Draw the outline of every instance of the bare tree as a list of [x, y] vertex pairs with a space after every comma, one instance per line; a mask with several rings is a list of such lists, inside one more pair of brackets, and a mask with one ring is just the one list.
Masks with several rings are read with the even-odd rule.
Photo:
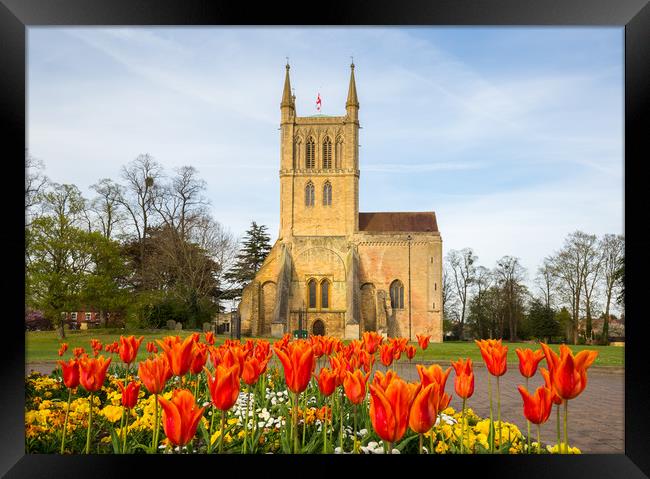
[[506, 256], [497, 261], [497, 265], [494, 271], [495, 276], [504, 293], [509, 327], [510, 341], [517, 341], [517, 322], [518, 305], [520, 304], [518, 296], [522, 290], [522, 282], [525, 278], [525, 270], [516, 257]]
[[115, 235], [116, 229], [125, 219], [124, 211], [121, 207], [121, 200], [123, 197], [122, 187], [109, 178], [105, 178], [100, 180], [90, 187], [97, 193], [97, 196], [91, 200], [89, 209], [92, 213], [99, 230], [105, 238], [110, 239]]
[[538, 268], [538, 272], [535, 281], [543, 296], [545, 307], [550, 310], [553, 305], [553, 292], [557, 284], [557, 279], [553, 271], [552, 258], [548, 257], [543, 260], [542, 265]]
[[494, 281], [493, 273], [487, 268], [483, 266], [478, 266], [475, 271], [475, 279], [474, 284], [476, 288], [476, 293], [475, 297], [477, 313], [476, 316], [476, 326], [480, 337], [482, 338], [489, 335], [491, 336], [484, 313], [483, 303], [485, 292], [490, 288]]
[[48, 178], [44, 175], [43, 171], [45, 168], [43, 161], [36, 159], [28, 154], [26, 154], [25, 166], [26, 170], [25, 179], [25, 202], [26, 224], [28, 226], [31, 220], [31, 214], [30, 210], [39, 203], [41, 199], [41, 195], [48, 183]]
[[138, 243], [140, 252], [139, 256], [140, 268], [145, 263], [145, 242], [151, 223], [151, 216], [154, 211], [154, 203], [157, 183], [162, 176], [162, 167], [148, 154], [143, 154], [122, 168], [122, 176], [126, 183], [119, 197], [118, 201], [126, 210], [131, 219]]
[[602, 254], [602, 278], [605, 296], [605, 315], [601, 339], [602, 344], [608, 344], [610, 306], [616, 286], [622, 259], [624, 258], [625, 242], [623, 235], [606, 234], [601, 240], [599, 244], [599, 248]]
[[603, 258], [602, 253], [599, 249], [596, 235], [586, 235], [579, 244], [582, 250], [583, 262], [583, 293], [585, 309], [585, 334], [587, 342], [591, 344], [592, 338], [592, 312], [594, 308], [594, 293], [599, 282]]
[[450, 270], [451, 281], [460, 306], [460, 312], [458, 320], [459, 324], [459, 337], [463, 340], [464, 334], [464, 326], [469, 292], [475, 276], [475, 269], [474, 264], [477, 260], [477, 256], [473, 252], [471, 248], [464, 248], [462, 251], [450, 250], [447, 256], [447, 260]]

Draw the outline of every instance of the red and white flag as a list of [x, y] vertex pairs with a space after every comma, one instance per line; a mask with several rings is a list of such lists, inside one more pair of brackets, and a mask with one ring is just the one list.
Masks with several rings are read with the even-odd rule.
[[322, 102], [321, 100], [320, 93], [318, 93], [316, 103], [317, 110], [320, 111], [321, 109]]

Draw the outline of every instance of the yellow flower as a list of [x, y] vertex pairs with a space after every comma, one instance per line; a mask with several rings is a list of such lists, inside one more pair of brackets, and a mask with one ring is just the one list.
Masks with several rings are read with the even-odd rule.
[[[565, 449], [565, 443], [560, 443], [560, 445], [556, 444], [552, 446], [548, 445], [547, 446], [547, 451], [553, 454], [563, 454]], [[576, 447], [573, 447], [569, 446], [567, 454], [581, 454], [581, 450]]]
[[451, 407], [447, 407], [446, 409], [442, 411], [442, 414], [444, 414], [452, 416], [455, 414], [455, 410]]
[[111, 422], [116, 422], [122, 418], [122, 406], [107, 405], [98, 413], [103, 416]]
[[441, 441], [439, 441], [435, 447], [435, 452], [441, 454], [445, 454], [448, 449], [448, 447], [445, 442]]

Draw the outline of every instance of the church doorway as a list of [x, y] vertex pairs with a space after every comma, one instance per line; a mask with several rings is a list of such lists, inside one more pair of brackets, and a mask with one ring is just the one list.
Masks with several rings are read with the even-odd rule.
[[325, 334], [325, 325], [323, 321], [319, 319], [315, 321], [314, 322], [312, 326], [312, 334], [315, 336], [324, 336]]

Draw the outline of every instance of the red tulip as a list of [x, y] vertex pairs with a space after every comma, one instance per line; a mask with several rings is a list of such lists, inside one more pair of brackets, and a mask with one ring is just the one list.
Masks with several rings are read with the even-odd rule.
[[424, 387], [420, 385], [416, 392], [413, 402], [410, 408], [409, 419], [409, 425], [412, 430], [417, 433], [422, 434], [428, 431], [432, 428], [436, 421], [438, 413], [439, 395], [439, 387], [437, 383], [432, 383]]
[[370, 373], [364, 375], [362, 371], [357, 369], [353, 372], [347, 372], [343, 384], [345, 393], [352, 404], [360, 404], [365, 399], [366, 391], [366, 383], [369, 377]]
[[166, 400], [162, 396], [158, 396], [158, 400], [163, 409], [162, 416], [163, 427], [166, 435], [171, 443], [177, 446], [184, 446], [194, 437], [199, 422], [205, 408], [199, 408], [195, 401], [194, 397], [190, 391], [185, 389], [178, 389], [174, 391], [171, 401]]
[[68, 344], [66, 343], [62, 343], [59, 350], [58, 351], [58, 356], [63, 356], [63, 355], [68, 349]]
[[460, 359], [456, 362], [452, 362], [452, 366], [454, 367], [456, 375], [455, 380], [455, 391], [458, 396], [464, 399], [467, 399], [473, 395], [474, 389], [474, 376], [471, 359], [467, 358], [466, 360]]
[[178, 337], [176, 339], [168, 337], [161, 341], [157, 341], [163, 350], [166, 356], [173, 375], [182, 376], [186, 374], [190, 368], [193, 356], [192, 353], [194, 342], [192, 336], [188, 336], [182, 343]]
[[283, 366], [287, 387], [293, 392], [298, 394], [305, 390], [309, 382], [315, 366], [315, 359], [312, 348], [307, 341], [299, 340], [291, 342], [287, 345], [286, 352], [274, 345], [275, 352]]
[[248, 385], [252, 385], [256, 384], [266, 364], [262, 363], [254, 356], [253, 356], [244, 360], [244, 368], [242, 372], [241, 376], [244, 382]]
[[83, 347], [78, 347], [73, 349], [73, 354], [75, 358], [79, 358], [86, 353]]
[[163, 390], [166, 383], [172, 374], [167, 360], [165, 356], [158, 356], [152, 359], [148, 359], [139, 363], [138, 375], [140, 379], [151, 394], [160, 394]]
[[118, 385], [121, 391], [122, 396], [121, 401], [122, 406], [129, 409], [133, 408], [136, 405], [140, 388], [140, 384], [134, 381], [130, 382], [126, 387], [123, 385], [122, 381], [118, 381]]
[[498, 377], [504, 374], [507, 370], [507, 347], [502, 345], [501, 339], [497, 340], [491, 339], [485, 340], [475, 340], [476, 344], [479, 346], [481, 354], [485, 362], [489, 372], [494, 376]]
[[384, 366], [389, 367], [392, 363], [394, 359], [394, 347], [392, 343], [381, 344], [379, 348], [381, 361]]
[[527, 348], [523, 349], [517, 348], [516, 353], [519, 359], [519, 369], [522, 376], [529, 378], [535, 375], [539, 363], [545, 356], [544, 352], [540, 350], [533, 351]]
[[412, 345], [408, 345], [406, 348], [406, 350], [407, 358], [410, 360], [408, 361], [412, 360], [416, 353], [416, 347]]
[[79, 371], [80, 375], [79, 379], [80, 383], [87, 391], [92, 392], [98, 391], [102, 386], [105, 380], [107, 370], [111, 362], [112, 358], [105, 359], [102, 355], [97, 358], [90, 358], [86, 357], [79, 360]]
[[239, 367], [237, 363], [228, 368], [222, 365], [216, 367], [214, 377], [207, 368], [203, 368], [206, 374], [208, 386], [212, 400], [213, 405], [222, 411], [226, 411], [234, 405], [238, 397], [240, 389]]
[[430, 340], [432, 336], [430, 335], [424, 335], [416, 334], [416, 338], [422, 350], [426, 350], [428, 346]]
[[190, 364], [190, 372], [195, 375], [198, 375], [202, 370], [207, 360], [208, 355], [207, 346], [198, 342], [195, 342], [193, 348], [193, 355], [192, 360]]
[[120, 336], [119, 341], [120, 341], [119, 352], [120, 357], [125, 364], [130, 364], [136, 359], [139, 347], [143, 340], [145, 336], [142, 336], [138, 339], [134, 338], [136, 337], [132, 335], [127, 337]]
[[540, 424], [546, 422], [552, 410], [552, 391], [545, 387], [539, 387], [533, 396], [528, 392], [525, 387], [520, 385], [518, 388], [524, 402], [524, 415], [532, 424]]
[[316, 378], [319, 389], [322, 395], [326, 397], [331, 395], [337, 387], [338, 379], [338, 375], [334, 372], [327, 368], [322, 368], [320, 371], [318, 376], [313, 376]]
[[66, 387], [71, 389], [78, 386], [80, 377], [78, 361], [74, 359], [72, 359], [67, 362], [59, 360], [58, 363], [61, 367], [62, 371], [63, 381]]
[[153, 342], [148, 342], [146, 348], [148, 353], [158, 353], [158, 349], [155, 343]]

